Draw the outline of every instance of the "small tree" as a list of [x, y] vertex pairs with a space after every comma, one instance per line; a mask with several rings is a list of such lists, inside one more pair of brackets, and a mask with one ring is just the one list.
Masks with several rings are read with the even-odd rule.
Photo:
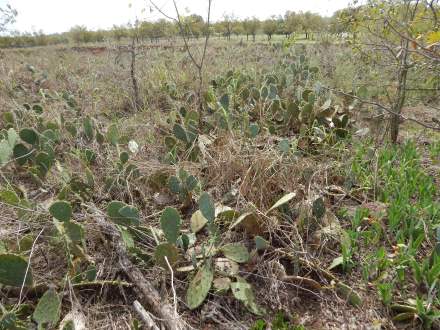
[[[387, 95], [387, 102], [374, 102], [364, 99], [363, 101], [374, 105], [390, 114], [390, 138], [393, 143], [397, 142], [401, 120], [411, 120], [427, 127], [440, 130], [439, 125], [431, 125], [412, 117], [407, 117], [402, 114], [402, 110], [407, 102], [408, 90], [424, 90], [417, 85], [423, 82], [418, 77], [437, 77], [437, 86], [433, 86], [433, 91], [438, 91], [440, 87], [440, 51], [433, 46], [440, 41], [438, 14], [439, 10], [438, 1], [406, 0], [369, 0], [365, 5], [352, 8], [351, 12], [344, 12], [342, 20], [349, 23], [353, 32], [355, 49], [361, 52], [361, 58], [382, 68], [383, 76], [391, 76], [391, 84], [384, 88]], [[382, 81], [378, 81], [374, 84], [377, 86]], [[407, 85], [410, 81], [412, 84], [411, 88]], [[437, 123], [438, 119], [432, 120]]]
[[37, 31], [39, 32], [34, 32], [33, 35], [33, 39], [35, 40], [35, 44], [39, 46], [44, 46], [48, 45], [49, 41], [48, 36], [44, 34], [45, 33], [41, 30]]
[[256, 35], [260, 26], [260, 21], [254, 17], [255, 18], [249, 19], [247, 19], [242, 22], [244, 33], [246, 34], [247, 38], [248, 41], [249, 39], [249, 35], [252, 35], [253, 39], [253, 40], [255, 43]]
[[285, 27], [286, 33], [290, 34], [288, 35], [294, 34], [300, 30], [301, 28], [301, 24], [300, 17], [294, 12], [287, 11], [284, 18], [285, 22]]
[[223, 19], [221, 22], [221, 26], [223, 35], [225, 36], [228, 41], [231, 39], [231, 36], [233, 32], [234, 23], [236, 20], [233, 14], [225, 14], [223, 15]]
[[324, 22], [322, 17], [320, 15], [307, 11], [309, 12], [301, 13], [299, 16], [299, 24], [304, 34], [306, 39], [311, 39], [313, 36], [313, 32], [321, 30], [324, 26]]
[[204, 76], [204, 70], [208, 45], [211, 33], [211, 14], [212, 0], [207, 0], [207, 19], [205, 24], [202, 17], [200, 15], [202, 25], [200, 29], [204, 35], [205, 39], [204, 44], [202, 49], [198, 49], [199, 53], [198, 59], [190, 46], [188, 38], [193, 33], [191, 29], [194, 27], [189, 25], [185, 22], [185, 18], [180, 13], [176, 0], [173, 0], [175, 11], [177, 17], [170, 16], [165, 13], [155, 4], [153, 0], [150, 0], [151, 5], [157, 10], [166, 18], [174, 22], [179, 30], [183, 40], [187, 53], [196, 69], [197, 69], [198, 77], [197, 100], [199, 104], [199, 108], [200, 112], [203, 111], [203, 98]]
[[233, 26], [232, 28], [233, 34], [235, 34], [237, 36], [243, 35], [245, 33], [244, 30], [242, 22], [237, 19], [236, 18], [233, 22]]
[[269, 41], [272, 39], [273, 34], [275, 34], [278, 28], [277, 21], [275, 17], [272, 17], [272, 18], [265, 21], [264, 20], [263, 27], [263, 32], [266, 34]]
[[93, 36], [91, 32], [87, 30], [88, 29], [84, 26], [79, 26], [79, 25], [74, 27], [70, 30], [70, 34], [73, 41], [77, 44], [83, 43], [87, 43], [93, 41]]
[[180, 31], [180, 35], [181, 33], [182, 37], [189, 38], [195, 38], [197, 39], [204, 34], [204, 30], [205, 26], [204, 20], [202, 16], [195, 14], [191, 14], [193, 15], [185, 16], [180, 16], [180, 20], [182, 25], [182, 29]]
[[119, 42], [124, 38], [127, 37], [127, 30], [124, 26], [120, 25], [121, 26], [115, 25], [114, 24], [111, 30], [111, 34], [114, 39], [115, 40]]

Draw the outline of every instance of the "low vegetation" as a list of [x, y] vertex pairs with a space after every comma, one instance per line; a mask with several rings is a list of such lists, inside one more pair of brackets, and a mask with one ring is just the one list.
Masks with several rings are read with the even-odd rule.
[[[0, 116], [0, 329], [94, 329], [103, 328], [160, 329], [310, 329], [411, 328], [438, 329], [440, 325], [440, 212], [439, 179], [440, 149], [438, 117], [439, 97], [439, 53], [435, 45], [439, 26], [433, 15], [438, 8], [436, 3], [397, 1], [391, 5], [383, 1], [337, 13], [339, 28], [348, 35], [349, 43], [334, 34], [306, 43], [287, 37], [264, 42], [211, 39], [203, 32], [211, 26], [200, 21], [204, 44], [181, 33], [180, 40], [138, 41], [135, 35], [123, 49], [99, 45], [60, 46], [5, 50], [0, 53]], [[366, 10], [378, 20], [396, 28], [377, 39], [371, 28], [385, 28], [366, 19]], [[140, 31], [116, 27], [111, 32], [122, 44], [128, 34]], [[172, 23], [164, 20], [149, 26], [185, 27], [185, 16]], [[403, 15], [417, 27], [417, 34], [395, 23]], [[254, 36], [256, 21], [242, 21], [244, 35]], [[389, 46], [386, 50], [367, 48], [369, 42]], [[227, 16], [220, 26], [235, 25], [233, 18]], [[401, 54], [391, 58], [395, 44], [400, 44]], [[311, 32], [303, 26], [301, 32], [311, 38]], [[315, 18], [301, 15], [310, 24]], [[349, 19], [357, 17], [358, 26]]]

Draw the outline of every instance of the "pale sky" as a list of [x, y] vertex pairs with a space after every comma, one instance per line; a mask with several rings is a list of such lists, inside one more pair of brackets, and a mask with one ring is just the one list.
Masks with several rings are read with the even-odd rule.
[[[155, 11], [150, 12], [150, 0], [0, 0], [0, 6], [10, 3], [18, 12], [17, 21], [13, 28], [22, 32], [42, 30], [46, 33], [51, 33], [68, 31], [73, 25], [84, 25], [91, 29], [109, 28], [114, 24], [124, 24], [128, 22], [134, 22], [136, 18], [143, 19], [156, 19], [162, 16]], [[275, 15], [284, 14], [287, 10], [296, 11], [310, 11], [329, 16], [336, 10], [346, 7], [350, 1], [345, 0], [222, 0], [213, 0], [212, 16], [214, 20], [220, 19], [224, 13], [234, 13], [238, 18], [243, 18], [255, 16], [262, 19]], [[208, 0], [176, 0], [182, 15], [187, 10], [191, 13], [196, 13], [205, 17]], [[172, 0], [155, 0], [156, 4], [168, 14], [174, 14]]]

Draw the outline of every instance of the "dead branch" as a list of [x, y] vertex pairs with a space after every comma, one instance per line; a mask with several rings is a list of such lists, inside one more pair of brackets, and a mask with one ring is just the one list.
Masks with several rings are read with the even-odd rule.
[[135, 310], [138, 314], [144, 323], [148, 330], [159, 330], [159, 328], [149, 314], [140, 303], [138, 300], [134, 301], [133, 306]]
[[150, 282], [146, 281], [144, 275], [139, 268], [135, 265], [131, 261], [120, 233], [114, 224], [106, 220], [106, 216], [94, 206], [89, 207], [94, 213], [96, 222], [103, 232], [110, 233], [112, 238], [114, 247], [119, 258], [119, 264], [129, 278], [134, 284], [137, 289], [141, 294], [144, 302], [148, 305], [161, 322], [170, 330], [183, 330], [188, 328], [181, 319], [175, 317], [174, 308], [167, 302], [162, 299], [160, 294]]
[[137, 36], [134, 35], [132, 38], [132, 42], [130, 50], [131, 56], [131, 68], [130, 73], [131, 77], [134, 96], [134, 99], [135, 111], [138, 111], [141, 104], [139, 93], [139, 89], [138, 82], [136, 76], [136, 42]]

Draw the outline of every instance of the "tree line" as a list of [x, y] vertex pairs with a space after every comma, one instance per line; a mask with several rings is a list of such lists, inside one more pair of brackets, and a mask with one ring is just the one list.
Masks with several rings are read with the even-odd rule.
[[344, 31], [344, 26], [338, 18], [342, 12], [337, 12], [331, 17], [324, 17], [316, 13], [287, 11], [284, 15], [273, 16], [265, 20], [260, 20], [255, 17], [243, 19], [239, 19], [233, 14], [225, 14], [220, 21], [212, 23], [208, 27], [202, 16], [195, 14], [182, 17], [184, 31], [180, 30], [176, 23], [165, 19], [154, 21], [145, 21], [124, 25], [115, 25], [109, 30], [90, 30], [84, 26], [75, 26], [70, 31], [63, 33], [46, 35], [41, 31], [30, 33], [11, 32], [9, 36], [0, 36], [0, 47], [26, 47], [73, 43], [77, 44], [99, 42], [106, 40], [113, 40], [119, 42], [127, 38], [134, 36], [144, 41], [156, 42], [162, 39], [173, 39], [185, 33], [186, 37], [197, 39], [206, 35], [208, 28], [211, 35], [230, 40], [234, 36], [242, 36], [249, 40], [256, 40], [257, 35], [263, 35], [270, 41], [274, 35], [282, 35], [288, 37], [301, 35], [304, 39], [313, 39], [316, 34], [325, 32], [332, 33], [340, 33]]

